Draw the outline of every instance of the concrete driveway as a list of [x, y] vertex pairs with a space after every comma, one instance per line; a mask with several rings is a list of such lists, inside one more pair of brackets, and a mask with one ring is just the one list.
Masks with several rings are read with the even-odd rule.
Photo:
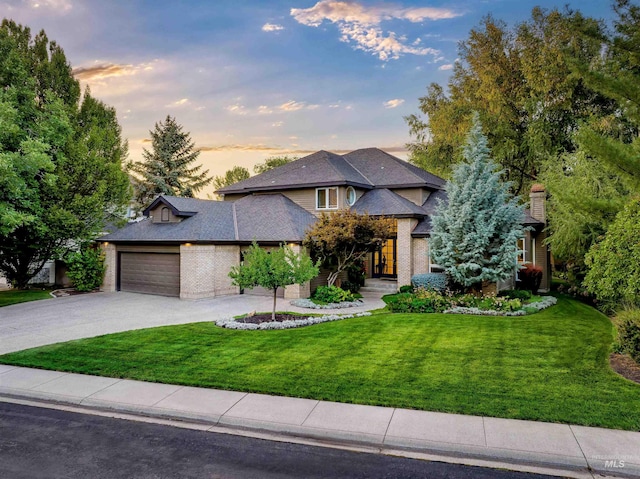
[[[272, 307], [272, 298], [248, 295], [237, 295], [199, 300], [181, 300], [176, 298], [121, 292], [113, 293], [94, 293], [23, 303], [0, 308], [0, 354], [66, 341], [131, 330], [168, 325], [207, 321], [243, 314], [253, 311], [270, 311]], [[378, 297], [366, 297], [363, 307], [323, 311], [327, 313], [338, 312], [344, 314], [353, 312], [381, 308], [384, 304]], [[288, 300], [278, 299], [277, 310], [312, 312], [291, 306]]]

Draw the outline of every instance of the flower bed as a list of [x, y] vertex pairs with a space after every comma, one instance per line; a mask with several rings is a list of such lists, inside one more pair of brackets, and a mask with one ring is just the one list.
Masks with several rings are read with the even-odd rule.
[[362, 306], [364, 301], [359, 300], [349, 301], [345, 301], [337, 303], [333, 303], [321, 304], [316, 303], [310, 299], [297, 299], [290, 301], [291, 305], [298, 307], [310, 309], [342, 309], [346, 308]]
[[352, 318], [357, 317], [371, 316], [370, 312], [360, 312], [358, 313], [339, 315], [335, 314], [313, 317], [302, 318], [298, 320], [292, 320], [267, 322], [263, 322], [259, 324], [237, 322], [239, 321], [234, 318], [224, 318], [214, 321], [216, 325], [227, 329], [248, 330], [276, 330], [296, 328], [320, 323]]
[[442, 313], [488, 315], [519, 316], [539, 311], [557, 303], [556, 297], [546, 297], [534, 302], [527, 302], [523, 299], [500, 296], [487, 296], [479, 297], [471, 294], [457, 295], [449, 293], [444, 294], [429, 290], [419, 289], [412, 293], [401, 293], [387, 298], [388, 308], [391, 312], [404, 313]]

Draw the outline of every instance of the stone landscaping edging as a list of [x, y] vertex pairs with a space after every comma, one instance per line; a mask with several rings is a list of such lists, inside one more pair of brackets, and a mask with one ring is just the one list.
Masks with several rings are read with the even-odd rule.
[[370, 316], [371, 312], [361, 312], [357, 313], [340, 315], [335, 314], [313, 317], [302, 318], [298, 320], [288, 320], [280, 322], [276, 321], [263, 322], [259, 324], [238, 322], [236, 318], [224, 318], [213, 321], [217, 326], [229, 329], [244, 330], [274, 330], [289, 329], [327, 322], [358, 317]]
[[318, 304], [309, 299], [296, 299], [291, 301], [290, 300], [290, 304], [297, 307], [311, 309], [341, 309], [353, 307], [358, 307], [363, 305], [364, 303], [362, 300], [348, 301], [338, 303]]

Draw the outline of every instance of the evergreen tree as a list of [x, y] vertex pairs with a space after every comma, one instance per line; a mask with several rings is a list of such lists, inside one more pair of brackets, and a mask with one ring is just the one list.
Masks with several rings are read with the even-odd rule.
[[148, 205], [152, 199], [161, 194], [166, 195], [186, 197], [192, 197], [203, 188], [211, 183], [212, 178], [207, 176], [209, 170], [201, 171], [202, 165], [193, 166], [200, 153], [195, 147], [189, 133], [183, 131], [183, 127], [168, 115], [164, 122], [156, 123], [154, 131], [150, 131], [152, 147], [150, 151], [144, 149], [142, 162], [130, 164], [130, 169], [140, 177], [135, 179], [136, 199], [140, 207]]
[[451, 180], [446, 183], [447, 203], [440, 202], [432, 219], [432, 228], [430, 240], [430, 251], [434, 262], [442, 266], [449, 277], [457, 284], [478, 289], [484, 283], [495, 282], [509, 278], [515, 271], [517, 256], [517, 240], [525, 235], [522, 223], [524, 216], [523, 209], [509, 192], [509, 184], [501, 182], [497, 164], [491, 160], [486, 136], [482, 132], [479, 116], [476, 112], [463, 151], [464, 162], [455, 167]]
[[129, 194], [129, 179], [122, 169], [122, 162], [126, 155], [126, 144], [122, 139], [115, 111], [92, 97], [88, 90], [82, 99], [79, 85], [61, 47], [49, 40], [43, 31], [32, 38], [30, 29], [4, 19], [0, 28], [0, 153], [0, 272], [15, 286], [22, 287], [41, 270], [46, 261], [64, 256], [74, 245], [93, 238], [104, 229], [105, 222], [113, 216], [122, 216]]

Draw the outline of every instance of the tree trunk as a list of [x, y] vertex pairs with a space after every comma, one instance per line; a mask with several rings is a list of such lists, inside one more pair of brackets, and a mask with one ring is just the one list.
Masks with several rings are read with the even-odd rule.
[[334, 285], [340, 273], [340, 271], [334, 271], [336, 272], [332, 272], [328, 275], [327, 282], [328, 286], [330, 287]]
[[275, 321], [275, 316], [277, 297], [277, 288], [274, 288], [273, 293], [273, 302], [272, 317], [272, 321]]

